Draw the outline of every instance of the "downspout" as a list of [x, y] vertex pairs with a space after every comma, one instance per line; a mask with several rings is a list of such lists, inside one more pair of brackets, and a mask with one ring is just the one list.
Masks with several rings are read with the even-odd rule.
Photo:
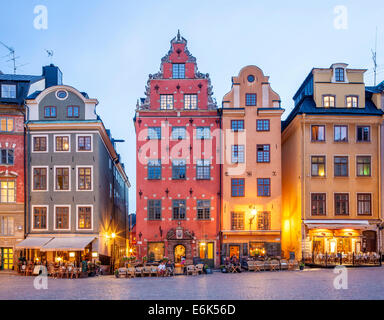
[[304, 261], [303, 241], [305, 241], [306, 237], [304, 221], [305, 215], [305, 209], [306, 201], [305, 203], [306, 187], [306, 175], [305, 177], [306, 172], [305, 168], [307, 159], [306, 158], [306, 152], [305, 154], [306, 148], [305, 150], [306, 140], [305, 134], [306, 132], [305, 128], [306, 120], [306, 115], [305, 112], [302, 116], [302, 123], [301, 128], [302, 132], [301, 137], [302, 135], [302, 155], [301, 159], [302, 163], [302, 169], [301, 178], [302, 182], [301, 195], [301, 206], [302, 204], [301, 213], [301, 217], [302, 219], [301, 224], [302, 228], [301, 235], [302, 239], [301, 244], [301, 251], [302, 255], [301, 259], [303, 263]]
[[223, 167], [222, 158], [222, 110], [218, 109], [219, 119], [219, 130], [220, 128], [219, 137], [220, 154], [219, 173], [219, 251], [218, 249], [219, 255], [219, 261], [221, 265], [221, 259], [223, 238], [222, 233], [222, 197], [223, 199], [222, 190], [222, 165]]

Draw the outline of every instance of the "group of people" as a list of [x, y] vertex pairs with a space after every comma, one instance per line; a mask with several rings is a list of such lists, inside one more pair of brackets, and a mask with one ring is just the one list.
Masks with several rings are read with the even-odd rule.
[[241, 273], [241, 266], [240, 261], [237, 257], [236, 255], [233, 255], [230, 257], [225, 258], [224, 264], [227, 268], [229, 267], [233, 267], [236, 272]]

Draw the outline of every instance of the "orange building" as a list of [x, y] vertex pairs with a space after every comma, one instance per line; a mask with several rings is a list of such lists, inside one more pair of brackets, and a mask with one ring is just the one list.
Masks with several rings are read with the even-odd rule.
[[222, 120], [222, 127], [224, 131], [224, 138], [222, 142], [224, 159], [222, 173], [222, 220], [221, 225], [222, 257], [237, 255], [238, 259], [243, 256], [281, 256], [281, 250], [280, 242], [281, 236], [281, 181], [282, 177], [281, 162], [281, 116], [284, 110], [280, 106], [280, 96], [272, 90], [269, 83], [269, 77], [264, 75], [261, 69], [255, 66], [247, 66], [242, 68], [238, 76], [232, 77], [232, 90], [223, 97]]

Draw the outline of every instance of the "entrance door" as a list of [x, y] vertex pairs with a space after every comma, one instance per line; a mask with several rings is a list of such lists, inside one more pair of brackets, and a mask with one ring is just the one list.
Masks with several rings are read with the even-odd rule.
[[237, 259], [239, 259], [240, 255], [239, 256], [240, 250], [240, 246], [238, 245], [229, 245], [229, 255], [231, 259], [234, 256], [236, 256]]
[[12, 270], [13, 268], [13, 249], [11, 248], [3, 248], [1, 249], [2, 253], [1, 256], [2, 262], [1, 260], [2, 269], [5, 270]]
[[183, 245], [177, 245], [174, 249], [175, 264], [176, 263], [180, 263], [183, 256], [184, 258], [186, 254], [186, 250], [185, 247]]
[[377, 242], [376, 237], [376, 232], [374, 231], [364, 231], [363, 234], [363, 240], [365, 240], [365, 252], [376, 252], [377, 246], [376, 247]]

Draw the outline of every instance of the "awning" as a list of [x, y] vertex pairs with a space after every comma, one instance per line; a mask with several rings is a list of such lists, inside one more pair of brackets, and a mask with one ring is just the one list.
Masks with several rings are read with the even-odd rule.
[[16, 248], [19, 249], [39, 249], [44, 245], [50, 242], [53, 238], [51, 237], [27, 237], [26, 239], [17, 244], [16, 243]]
[[365, 229], [370, 226], [370, 225], [368, 220], [303, 220], [304, 224], [310, 229], [359, 229], [357, 230]]
[[80, 237], [56, 237], [51, 241], [50, 242], [45, 244], [40, 250], [43, 251], [81, 251], [85, 249], [85, 247], [95, 239], [95, 237], [82, 237], [78, 236]]

